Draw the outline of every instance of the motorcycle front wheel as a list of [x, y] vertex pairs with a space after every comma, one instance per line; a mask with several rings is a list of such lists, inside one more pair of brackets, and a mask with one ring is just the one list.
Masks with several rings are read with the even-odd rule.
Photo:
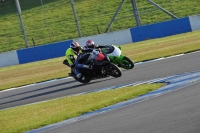
[[132, 69], [134, 66], [134, 64], [128, 57], [124, 56], [124, 58], [122, 60], [122, 64], [120, 64], [120, 68], [121, 67], [125, 69]]
[[89, 83], [91, 79], [87, 77], [83, 76], [80, 78], [74, 77], [76, 80], [80, 82], [86, 84], [84, 83]]
[[122, 74], [122, 73], [118, 66], [115, 65], [111, 63], [107, 66], [107, 72], [108, 72], [110, 76], [116, 77], [116, 78], [121, 76]]

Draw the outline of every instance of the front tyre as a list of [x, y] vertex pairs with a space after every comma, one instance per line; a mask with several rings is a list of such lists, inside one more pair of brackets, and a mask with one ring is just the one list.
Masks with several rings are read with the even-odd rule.
[[90, 82], [91, 79], [89, 77], [85, 77], [84, 75], [80, 78], [74, 77], [76, 80], [80, 82], [85, 84]]
[[107, 72], [108, 72], [110, 76], [112, 76], [116, 78], [121, 76], [122, 74], [121, 70], [119, 69], [120, 68], [115, 65], [111, 63], [107, 66]]
[[128, 57], [124, 56], [124, 58], [122, 60], [122, 64], [120, 66], [125, 69], [132, 69], [134, 66], [134, 64]]

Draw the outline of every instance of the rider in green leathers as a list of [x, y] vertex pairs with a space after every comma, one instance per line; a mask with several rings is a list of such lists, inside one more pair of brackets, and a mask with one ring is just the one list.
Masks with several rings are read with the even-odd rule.
[[78, 42], [73, 42], [70, 44], [70, 48], [67, 49], [65, 54], [66, 56], [66, 58], [63, 63], [64, 64], [72, 68], [73, 69], [75, 65], [75, 61], [79, 53], [81, 53], [81, 47]]

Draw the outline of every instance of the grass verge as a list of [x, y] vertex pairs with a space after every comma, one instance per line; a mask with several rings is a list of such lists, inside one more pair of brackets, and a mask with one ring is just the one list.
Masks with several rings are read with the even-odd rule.
[[[60, 41], [73, 39], [79, 37], [70, 1], [68, 0], [43, 0], [42, 2], [38, 0], [29, 0], [28, 2], [25, 0], [20, 0], [20, 6], [22, 10], [21, 14], [26, 33], [27, 38], [29, 47], [36, 45], [42, 45]], [[112, 19], [119, 6], [122, 1], [120, 0], [74, 0], [74, 4], [76, 11], [82, 37], [104, 33], [108, 27], [108, 25]], [[1, 39], [0, 47], [0, 53], [3, 52], [27, 47], [26, 46], [23, 37], [22, 31], [19, 23], [19, 19], [16, 8], [15, 1], [13, 0], [4, 0], [4, 2], [0, 2], [0, 41]], [[199, 0], [171, 0], [169, 3], [169, 0], [155, 0], [155, 2], [162, 7], [175, 15], [179, 18], [199, 14], [200, 12]], [[143, 25], [151, 24], [168, 20], [172, 20], [172, 17], [159, 10], [154, 6], [145, 0], [137, 0], [137, 6], [141, 23]], [[110, 31], [115, 31], [130, 28], [136, 26], [136, 22], [133, 15], [132, 5], [130, 1], [124, 1], [122, 8], [119, 11], [117, 16], [110, 29]]]
[[[137, 62], [148, 60], [156, 58], [165, 57], [174, 55], [184, 53], [200, 50], [200, 31], [194, 31], [196, 32], [192, 32], [163, 38], [148, 40], [141, 42], [128, 44], [126, 45], [122, 45], [122, 53], [130, 58], [134, 61]], [[66, 57], [61, 57], [59, 58], [53, 59], [36, 62], [26, 64], [0, 68], [0, 90], [4, 90], [9, 88], [16, 87], [48, 80], [65, 77], [68, 76], [69, 68], [62, 64], [62, 62], [65, 58]]]
[[157, 84], [146, 84], [135, 86], [126, 87], [117, 89], [103, 91], [99, 92], [95, 92], [77, 96], [70, 96], [44, 102], [40, 103], [13, 108], [2, 110], [0, 110], [0, 125], [1, 133], [15, 132], [20, 133], [18, 132], [23, 132], [41, 127], [47, 125], [58, 122], [81, 115], [85, 113], [89, 112], [121, 102], [126, 100], [131, 99], [157, 89], [163, 86], [164, 84], [159, 83]]

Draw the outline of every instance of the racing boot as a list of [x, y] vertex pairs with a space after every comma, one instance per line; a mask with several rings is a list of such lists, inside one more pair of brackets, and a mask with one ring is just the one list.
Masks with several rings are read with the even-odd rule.
[[68, 75], [73, 77], [76, 76], [74, 73], [68, 73]]
[[75, 77], [76, 76], [74, 72], [73, 71], [74, 67], [71, 67], [71, 73], [68, 73], [69, 76]]

